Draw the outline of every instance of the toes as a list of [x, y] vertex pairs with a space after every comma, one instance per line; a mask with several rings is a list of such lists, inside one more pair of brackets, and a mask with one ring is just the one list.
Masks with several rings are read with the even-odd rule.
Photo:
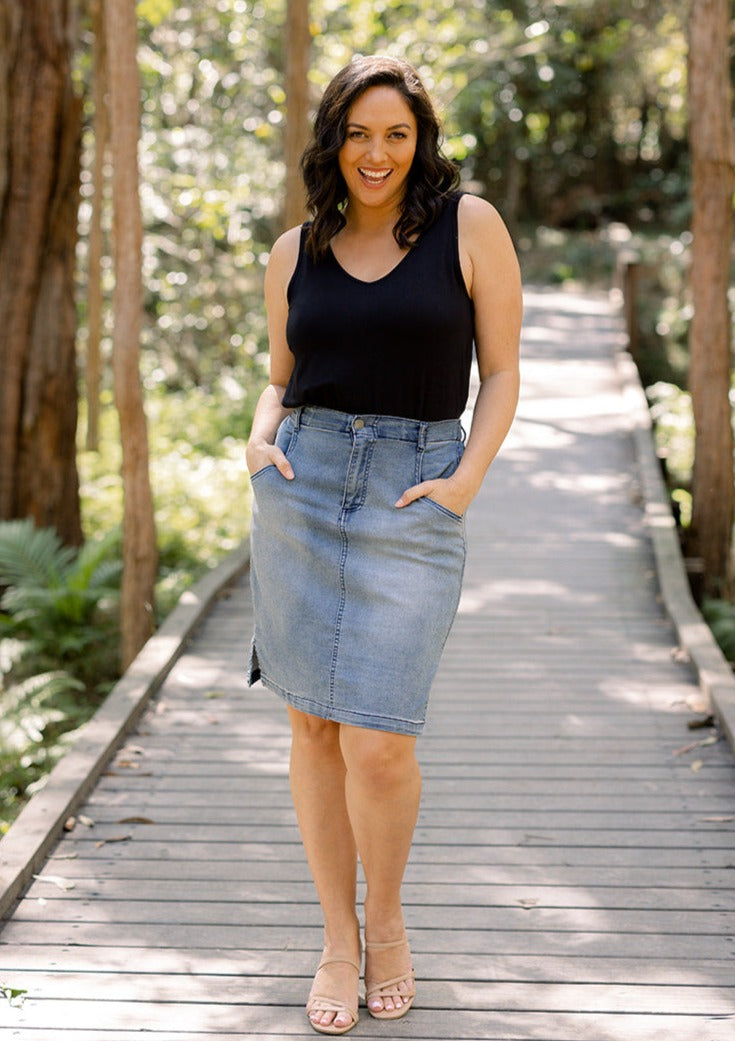
[[312, 1023], [321, 1026], [328, 1026], [334, 1024], [338, 1026], [345, 1025], [344, 1023], [340, 1023], [339, 1018], [344, 1014], [340, 1013], [336, 1014], [332, 1012], [322, 1011], [313, 1013], [309, 1017]]
[[410, 995], [408, 992], [405, 984], [400, 984], [400, 993], [389, 995], [385, 995], [381, 998], [377, 997], [370, 1000], [369, 1004], [369, 1008], [374, 1011], [392, 1011], [400, 1008], [408, 1002]]

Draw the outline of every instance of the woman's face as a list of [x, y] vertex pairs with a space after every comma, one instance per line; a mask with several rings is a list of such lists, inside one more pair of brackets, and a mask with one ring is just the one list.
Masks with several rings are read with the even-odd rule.
[[375, 86], [367, 89], [353, 104], [348, 112], [345, 140], [338, 154], [339, 167], [346, 184], [351, 202], [367, 206], [397, 205], [403, 198], [407, 179], [417, 147], [417, 124], [411, 109], [401, 93], [391, 86]]

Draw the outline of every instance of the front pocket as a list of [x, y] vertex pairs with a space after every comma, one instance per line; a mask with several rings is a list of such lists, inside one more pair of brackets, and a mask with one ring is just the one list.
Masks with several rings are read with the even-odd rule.
[[423, 496], [418, 501], [423, 502], [438, 512], [449, 518], [455, 522], [461, 524], [463, 521], [463, 516], [455, 513], [442, 505], [437, 501], [427, 496]]
[[271, 463], [261, 468], [254, 473], [250, 475], [250, 480], [251, 484], [257, 480], [262, 475], [268, 471], [272, 469], [276, 469], [275, 464]]
[[[280, 425], [277, 431], [274, 444], [282, 450], [286, 458], [288, 459], [297, 440], [297, 431], [291, 418], [291, 416], [287, 416]], [[276, 468], [275, 464], [270, 463], [251, 474], [250, 477], [251, 484], [268, 471]]]

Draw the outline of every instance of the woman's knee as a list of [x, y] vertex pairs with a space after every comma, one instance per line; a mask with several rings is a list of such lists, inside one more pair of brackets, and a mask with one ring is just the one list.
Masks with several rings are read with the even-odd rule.
[[325, 751], [331, 749], [339, 750], [339, 724], [319, 717], [304, 713], [289, 706], [288, 710], [293, 740], [306, 748], [312, 748], [318, 751]]
[[378, 788], [385, 788], [404, 783], [414, 772], [418, 773], [418, 766], [415, 755], [415, 738], [408, 736], [343, 725], [340, 731], [340, 739], [342, 752], [348, 771], [365, 783]]

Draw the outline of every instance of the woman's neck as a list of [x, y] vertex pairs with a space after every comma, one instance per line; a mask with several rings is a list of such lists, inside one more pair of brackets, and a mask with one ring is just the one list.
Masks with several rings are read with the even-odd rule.
[[374, 236], [393, 233], [393, 229], [400, 216], [400, 208], [394, 204], [389, 204], [384, 207], [364, 207], [351, 201], [344, 212], [346, 223], [344, 230], [349, 235], [356, 234]]

